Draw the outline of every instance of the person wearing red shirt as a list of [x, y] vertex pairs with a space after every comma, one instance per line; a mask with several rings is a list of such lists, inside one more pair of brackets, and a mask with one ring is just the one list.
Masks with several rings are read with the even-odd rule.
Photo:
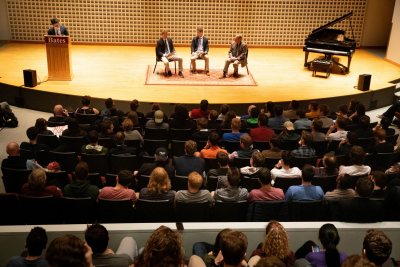
[[265, 114], [261, 113], [258, 118], [258, 126], [259, 127], [250, 129], [250, 137], [251, 135], [253, 141], [270, 141], [274, 136], [275, 138], [275, 131], [268, 127], [268, 118]]
[[193, 119], [197, 119], [203, 117], [208, 119], [209, 114], [208, 105], [209, 104], [208, 101], [204, 99], [205, 100], [201, 100], [200, 104], [200, 108], [196, 108], [191, 110], [190, 117]]

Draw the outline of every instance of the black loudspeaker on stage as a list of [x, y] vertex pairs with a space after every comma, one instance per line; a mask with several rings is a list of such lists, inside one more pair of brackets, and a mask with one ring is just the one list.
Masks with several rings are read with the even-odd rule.
[[24, 71], [23, 69], [24, 82], [24, 86], [27, 87], [33, 87], [37, 86], [37, 77], [36, 70], [25, 69]]
[[363, 74], [359, 75], [359, 76], [357, 89], [363, 91], [368, 91], [370, 87], [371, 77], [371, 75], [369, 74]]

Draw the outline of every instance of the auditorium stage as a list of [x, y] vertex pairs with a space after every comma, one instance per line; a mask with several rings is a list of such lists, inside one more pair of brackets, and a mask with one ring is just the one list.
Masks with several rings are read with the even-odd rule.
[[[235, 104], [264, 103], [268, 101], [285, 102], [294, 99], [308, 101], [314, 99], [319, 99], [324, 102], [336, 99], [357, 98], [368, 102], [369, 106], [382, 106], [390, 104], [395, 85], [389, 82], [400, 78], [400, 67], [388, 62], [368, 50], [357, 49], [353, 57], [349, 75], [331, 74], [329, 78], [312, 77], [312, 72], [304, 67], [304, 53], [301, 48], [249, 48], [249, 69], [257, 85], [253, 86], [181, 85], [145, 85], [148, 66], [151, 72], [155, 62], [154, 47], [89, 45], [72, 45], [72, 57], [73, 81], [47, 81], [47, 65], [45, 44], [9, 43], [3, 44], [0, 48], [0, 80], [1, 86], [0, 95], [12, 102], [11, 95], [18, 103], [27, 107], [44, 106], [35, 109], [45, 110], [57, 100], [72, 106], [79, 102], [76, 96], [89, 95], [95, 98], [104, 99], [108, 97], [125, 102], [135, 98], [143, 102], [177, 103], [196, 104], [202, 99], [208, 99], [210, 103], [217, 104], [224, 103]], [[229, 48], [210, 48], [210, 69], [222, 70]], [[34, 88], [23, 88], [23, 69], [35, 69], [42, 83]], [[370, 92], [362, 92], [355, 89], [360, 74], [372, 74]], [[190, 47], [176, 47], [178, 54], [182, 56], [184, 69], [189, 70]], [[197, 61], [198, 69], [202, 69], [205, 64], [201, 61]], [[245, 68], [240, 68], [239, 73], [243, 76], [247, 75]], [[340, 62], [345, 65], [348, 58], [340, 57]], [[310, 54], [309, 61], [321, 54]], [[163, 66], [159, 63], [156, 71], [163, 71]], [[186, 79], [193, 74], [186, 74]]]

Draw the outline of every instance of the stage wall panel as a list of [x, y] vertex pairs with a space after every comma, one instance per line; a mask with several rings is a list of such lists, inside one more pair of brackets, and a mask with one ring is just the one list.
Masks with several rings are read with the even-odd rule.
[[[304, 39], [312, 30], [353, 10], [352, 22], [355, 38], [359, 45], [362, 38], [363, 24], [365, 17], [367, 0], [253, 0], [141, 0], [78, 0], [74, 1], [60, 0], [49, 1], [37, 0], [7, 0], [7, 9], [12, 40], [25, 41], [41, 41], [49, 25], [50, 18], [57, 17], [68, 27], [74, 42], [90, 43], [154, 44], [159, 37], [161, 28], [168, 29], [176, 44], [189, 44], [192, 37], [196, 33], [196, 25], [203, 25], [211, 45], [224, 45], [229, 44], [235, 34], [242, 33], [246, 42], [250, 45], [259, 46], [300, 46], [304, 44]], [[347, 31], [347, 36], [351, 38], [350, 22], [346, 20], [334, 26]]]

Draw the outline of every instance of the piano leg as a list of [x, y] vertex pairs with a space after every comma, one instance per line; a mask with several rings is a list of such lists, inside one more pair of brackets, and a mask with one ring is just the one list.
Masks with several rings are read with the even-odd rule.
[[346, 73], [349, 73], [350, 66], [352, 58], [352, 55], [349, 55], [348, 58], [348, 62], [347, 66]]
[[309, 69], [310, 66], [310, 62], [307, 62], [309, 53], [308, 51], [305, 51], [305, 58], [304, 67], [308, 67]]

